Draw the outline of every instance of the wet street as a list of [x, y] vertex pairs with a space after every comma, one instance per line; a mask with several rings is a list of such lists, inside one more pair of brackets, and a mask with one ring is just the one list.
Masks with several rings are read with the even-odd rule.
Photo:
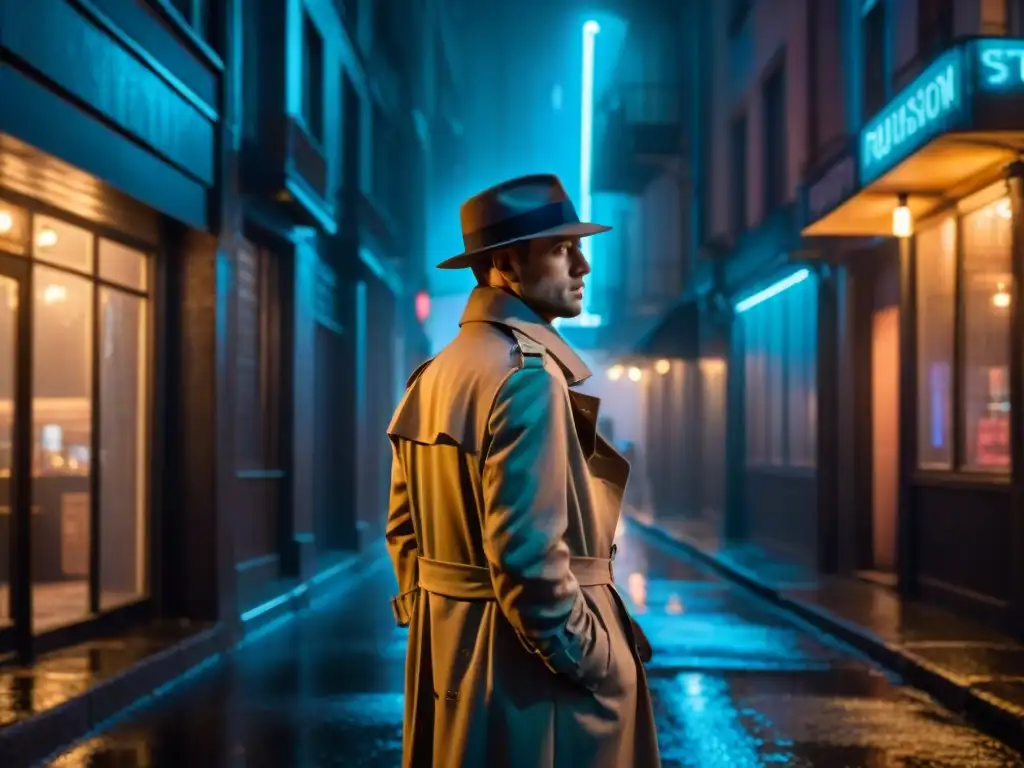
[[[752, 768], [759, 766], [820, 766], [832, 768], [1024, 766], [1019, 756], [971, 728], [925, 697], [889, 678], [866, 660], [627, 528], [620, 540], [616, 576], [656, 649], [650, 668], [665, 767]], [[394, 586], [389, 564], [382, 557], [349, 591], [239, 651], [232, 659], [188, 681], [158, 703], [133, 713], [108, 733], [79, 746], [52, 764], [59, 766], [90, 766], [196, 768], [234, 767], [399, 766], [405, 634], [393, 625], [388, 599]]]

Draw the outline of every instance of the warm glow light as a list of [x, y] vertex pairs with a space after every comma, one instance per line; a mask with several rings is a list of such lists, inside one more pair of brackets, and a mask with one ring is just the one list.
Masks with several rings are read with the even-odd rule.
[[43, 293], [43, 298], [44, 304], [51, 305], [65, 301], [67, 297], [67, 290], [63, 285], [51, 284], [45, 287]]
[[607, 374], [608, 378], [612, 381], [616, 381], [620, 379], [624, 371], [623, 366], [617, 364], [612, 366], [608, 369]]
[[7, 233], [13, 229], [13, 217], [10, 212], [4, 210], [0, 210], [0, 234]]
[[656, 372], [660, 375], [665, 375], [669, 372], [671, 368], [671, 364], [669, 360], [665, 359], [659, 359], [655, 364], [654, 368]]
[[998, 283], [997, 291], [992, 298], [992, 304], [998, 308], [1006, 308], [1010, 306], [1011, 302], [1011, 295], [1006, 289], [1004, 283]]
[[640, 381], [642, 377], [642, 373], [640, 369], [636, 367], [630, 367], [628, 372], [628, 376], [630, 380], [636, 382]]
[[911, 236], [913, 230], [911, 213], [906, 201], [906, 197], [902, 195], [899, 199], [899, 203], [893, 212], [893, 236], [900, 238], [907, 238]]
[[997, 203], [995, 210], [997, 216], [1004, 219], [1010, 219], [1012, 216], [1012, 211], [1009, 199], [1004, 198]]
[[725, 360], [718, 358], [701, 358], [699, 361], [699, 367], [702, 373], [709, 376], [718, 375], [725, 371]]
[[37, 237], [37, 245], [44, 248], [51, 247], [57, 244], [58, 238], [57, 234], [53, 229], [47, 228], [42, 228]]

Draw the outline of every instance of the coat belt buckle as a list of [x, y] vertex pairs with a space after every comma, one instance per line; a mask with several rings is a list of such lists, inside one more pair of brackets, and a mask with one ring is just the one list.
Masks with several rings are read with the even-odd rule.
[[617, 544], [613, 543], [610, 549], [609, 562], [609, 572], [613, 585], [614, 583], [614, 565], [613, 565], [617, 552]]

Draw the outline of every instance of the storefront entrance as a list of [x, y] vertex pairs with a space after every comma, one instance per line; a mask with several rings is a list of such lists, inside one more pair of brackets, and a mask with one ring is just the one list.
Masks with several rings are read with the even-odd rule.
[[25, 659], [35, 651], [66, 641], [73, 628], [110, 611], [138, 610], [148, 594], [149, 361], [150, 357], [149, 255], [54, 216], [37, 213], [0, 198], [0, 654], [15, 650]]

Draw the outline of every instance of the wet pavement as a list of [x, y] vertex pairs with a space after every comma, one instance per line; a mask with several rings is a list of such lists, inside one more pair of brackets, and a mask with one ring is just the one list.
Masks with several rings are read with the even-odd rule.
[[656, 517], [634, 509], [630, 512], [633, 526], [683, 552], [788, 611], [849, 642], [892, 669], [897, 669], [952, 709], [969, 712], [981, 728], [1024, 750], [1024, 643], [996, 629], [933, 603], [900, 597], [896, 590], [876, 582], [845, 575], [821, 575], [784, 554], [748, 540], [739, 542], [723, 541], [706, 521]]
[[[629, 529], [621, 536], [615, 570], [622, 589], [656, 648], [649, 668], [665, 767], [738, 768], [778, 766], [958, 768], [1024, 766], [1018, 754], [977, 732], [918, 692], [901, 685], [849, 649]], [[186, 683], [154, 705], [129, 714], [121, 724], [58, 758], [52, 765], [180, 768], [358, 766], [399, 766], [405, 633], [394, 627], [388, 602], [394, 586], [389, 564], [382, 559], [365, 571], [353, 589], [237, 652], [230, 660]]]

